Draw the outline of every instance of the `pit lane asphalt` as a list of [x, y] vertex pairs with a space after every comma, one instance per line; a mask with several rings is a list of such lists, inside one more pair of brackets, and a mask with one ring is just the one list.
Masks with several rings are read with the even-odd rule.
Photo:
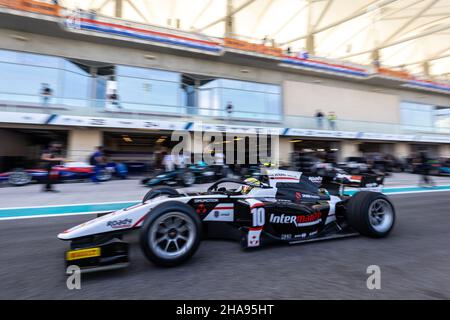
[[[291, 246], [280, 246], [265, 248], [250, 252], [242, 251], [238, 243], [227, 241], [204, 241], [193, 259], [182, 266], [168, 269], [157, 268], [146, 261], [140, 251], [136, 235], [131, 235], [127, 238], [131, 243], [131, 264], [127, 269], [82, 275], [81, 290], [67, 290], [63, 259], [68, 244], [56, 239], [56, 234], [70, 226], [87, 220], [91, 216], [76, 216], [0, 221], [0, 299], [259, 299], [423, 299], [450, 299], [450, 254], [449, 250], [450, 208], [450, 192], [431, 193], [396, 195], [391, 196], [397, 211], [397, 220], [395, 228], [389, 237], [384, 239], [372, 239], [361, 237]], [[369, 290], [366, 286], [366, 267], [376, 264], [381, 267], [381, 290]]]

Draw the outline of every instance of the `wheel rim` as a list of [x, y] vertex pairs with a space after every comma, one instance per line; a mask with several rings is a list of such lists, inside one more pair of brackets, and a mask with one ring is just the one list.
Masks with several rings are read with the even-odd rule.
[[186, 185], [190, 185], [194, 184], [195, 180], [195, 177], [193, 173], [191, 172], [186, 172], [184, 175], [184, 181]]
[[393, 209], [389, 202], [383, 199], [378, 199], [373, 201], [369, 208], [369, 221], [373, 229], [377, 231], [382, 233], [388, 231], [391, 227], [393, 223], [394, 216]]
[[28, 184], [30, 181], [31, 180], [29, 175], [24, 173], [12, 173], [9, 178], [9, 181], [11, 184], [18, 185]]
[[180, 257], [190, 250], [194, 243], [195, 235], [195, 229], [193, 221], [184, 214], [176, 212], [169, 212], [159, 217], [153, 224], [150, 230], [148, 241], [150, 246], [155, 254], [161, 258], [168, 259], [174, 259]]
[[106, 170], [102, 170], [99, 174], [98, 176], [98, 180], [102, 181], [106, 181], [111, 179], [111, 173]]

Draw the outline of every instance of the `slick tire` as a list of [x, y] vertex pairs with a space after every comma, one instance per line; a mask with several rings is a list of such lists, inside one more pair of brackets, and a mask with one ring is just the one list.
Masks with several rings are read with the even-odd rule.
[[164, 267], [173, 267], [181, 264], [191, 258], [198, 249], [201, 239], [201, 222], [198, 216], [192, 208], [186, 204], [175, 201], [168, 201], [157, 206], [146, 217], [140, 232], [140, 243], [141, 249], [148, 260], [156, 265]]
[[32, 182], [32, 178], [31, 174], [21, 169], [16, 169], [11, 173], [10, 174], [8, 180], [9, 184], [13, 185], [14, 186], [23, 186], [28, 184]]
[[362, 191], [357, 193], [348, 200], [346, 215], [349, 225], [355, 229], [360, 233], [367, 236], [375, 238], [381, 238], [387, 236], [391, 231], [395, 223], [395, 211], [394, 207], [388, 198], [381, 193], [368, 191]]
[[159, 196], [165, 195], [174, 196], [179, 195], [178, 191], [170, 187], [164, 186], [157, 186], [148, 191], [145, 195], [142, 201], [144, 203], [149, 200], [152, 199], [153, 199]]
[[187, 172], [184, 172], [181, 181], [182, 179], [182, 182], [183, 186], [188, 187], [192, 186], [196, 182], [196, 178], [194, 173], [190, 171], [185, 171]]

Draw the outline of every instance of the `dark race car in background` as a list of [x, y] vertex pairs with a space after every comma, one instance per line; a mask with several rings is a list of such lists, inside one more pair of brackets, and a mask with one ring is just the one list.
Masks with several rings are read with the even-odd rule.
[[[56, 181], [84, 180], [89, 179], [94, 175], [94, 166], [88, 164], [83, 162], [68, 162], [62, 165], [53, 166], [51, 173], [51, 177]], [[43, 169], [20, 169], [20, 168], [9, 172], [1, 173], [0, 176], [0, 182], [6, 182], [15, 186], [22, 186], [34, 182], [41, 182], [47, 179], [47, 170]], [[113, 179], [111, 177], [126, 178], [128, 173], [126, 166], [120, 163], [107, 163], [102, 169], [98, 175], [98, 181], [107, 181]]]
[[152, 175], [141, 180], [141, 183], [147, 186], [152, 187], [160, 185], [177, 186], [182, 186], [189, 187], [196, 183], [206, 183], [216, 181], [225, 177], [231, 177], [232, 173], [228, 166], [224, 165], [209, 165], [202, 163], [198, 163], [196, 164], [187, 166], [186, 168], [181, 168], [170, 171], [157, 170]]
[[[379, 192], [383, 177], [337, 175], [333, 177], [308, 177], [299, 172], [283, 170], [268, 170], [265, 176], [243, 180], [224, 178], [211, 185], [206, 192], [182, 193], [165, 185], [151, 189], [139, 204], [103, 215], [62, 232], [57, 237], [62, 240], [70, 241], [70, 248], [66, 253], [66, 265], [77, 265], [84, 272], [96, 271], [124, 267], [129, 263], [128, 250], [129, 244], [125, 241], [124, 234], [139, 229], [141, 250], [148, 260], [159, 266], [177, 266], [192, 257], [203, 240], [210, 238], [232, 239], [238, 241], [245, 250], [254, 249], [274, 243], [294, 244], [354, 236], [361, 234], [369, 237], [380, 238], [387, 236], [393, 228], [395, 220], [395, 209], [389, 199]], [[354, 187], [360, 191], [351, 196], [346, 194], [345, 187]]]

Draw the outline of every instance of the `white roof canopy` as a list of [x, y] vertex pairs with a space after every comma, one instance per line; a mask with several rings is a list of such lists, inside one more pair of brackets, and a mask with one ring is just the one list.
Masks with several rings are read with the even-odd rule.
[[370, 64], [373, 50], [379, 49], [381, 63], [385, 66], [408, 69], [411, 73], [423, 73], [426, 68], [431, 76], [450, 79], [450, 0], [263, 0], [81, 0], [60, 0], [61, 5], [71, 8], [93, 9], [106, 16], [117, 16], [127, 20], [137, 21], [155, 25], [177, 28], [188, 31], [195, 31], [218, 37], [224, 37], [227, 12], [232, 15], [233, 27], [230, 31], [234, 36], [251, 41], [260, 41], [265, 37], [275, 40], [276, 44], [284, 48], [290, 47], [293, 52], [306, 49], [318, 56], [334, 59], [345, 60], [363, 64]]

